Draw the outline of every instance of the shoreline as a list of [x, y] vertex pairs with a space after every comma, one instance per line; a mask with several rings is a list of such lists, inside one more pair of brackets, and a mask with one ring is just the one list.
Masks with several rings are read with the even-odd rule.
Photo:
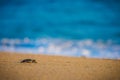
[[33, 52], [30, 53], [26, 52], [28, 53], [24, 52], [14, 52], [10, 51], [12, 52], [8, 51], [0, 51], [0, 55], [1, 53], [4, 54], [2, 53], [8, 54], [12, 54], [25, 55], [38, 55], [39, 56], [40, 55], [47, 56], [51, 57], [49, 56], [54, 57], [59, 57], [72, 58], [79, 58], [92, 59], [97, 59], [100, 60], [98, 59], [103, 60], [120, 60], [120, 58], [105, 58], [93, 57], [79, 56], [74, 56], [62, 55], [58, 55], [50, 54], [36, 53], [31, 53]]

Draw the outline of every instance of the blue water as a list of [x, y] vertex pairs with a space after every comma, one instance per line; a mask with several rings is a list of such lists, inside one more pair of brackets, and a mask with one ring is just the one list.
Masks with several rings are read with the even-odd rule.
[[120, 57], [120, 1], [118, 0], [0, 0], [0, 51], [6, 51], [21, 52], [26, 53], [24, 52], [33, 53], [41, 53], [51, 55], [75, 56], [79, 57], [80, 56], [92, 57], [103, 58], [112, 58], [119, 59]]

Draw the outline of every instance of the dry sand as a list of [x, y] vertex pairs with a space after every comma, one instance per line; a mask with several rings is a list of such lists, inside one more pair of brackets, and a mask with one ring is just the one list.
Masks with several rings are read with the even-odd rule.
[[[8, 53], [4, 52], [0, 52], [0, 80], [120, 80], [120, 60], [114, 60], [104, 59], [100, 59], [82, 58], [67, 57], [57, 56], [50, 56], [44, 55], [26, 54]], [[37, 59], [35, 60], [39, 63], [20, 63], [21, 60], [25, 59], [28, 58]]]

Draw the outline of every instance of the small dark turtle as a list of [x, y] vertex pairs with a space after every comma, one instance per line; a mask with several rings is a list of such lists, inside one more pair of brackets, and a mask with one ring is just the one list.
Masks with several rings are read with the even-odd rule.
[[20, 62], [22, 63], [37, 63], [36, 60], [32, 59], [25, 59]]

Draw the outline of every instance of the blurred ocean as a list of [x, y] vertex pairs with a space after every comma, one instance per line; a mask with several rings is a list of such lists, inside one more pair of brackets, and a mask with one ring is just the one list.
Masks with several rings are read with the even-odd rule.
[[81, 56], [100, 58], [105, 58], [120, 59], [120, 0], [0, 0], [0, 51], [18, 52], [27, 53], [44, 54], [53, 55], [74, 56], [78, 57]]

